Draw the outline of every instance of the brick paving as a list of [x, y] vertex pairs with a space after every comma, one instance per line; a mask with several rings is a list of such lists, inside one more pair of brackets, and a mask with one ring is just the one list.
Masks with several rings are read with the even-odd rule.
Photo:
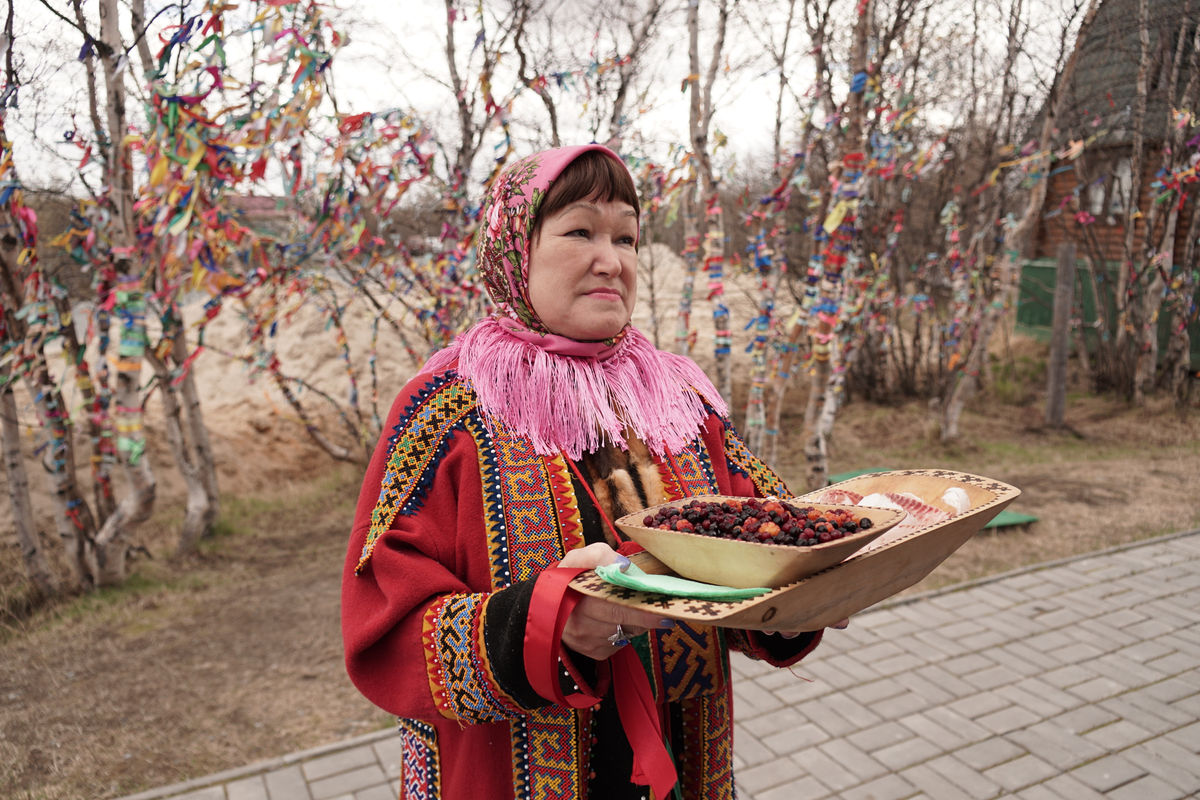
[[[1026, 569], [882, 605], [856, 616], [846, 631], [830, 631], [820, 649], [792, 670], [777, 670], [735, 655], [735, 764], [741, 800], [1063, 800], [1178, 800], [1200, 796], [1200, 534], [1199, 530]], [[392, 800], [398, 795], [399, 745], [393, 732], [383, 732], [121, 799], [141, 800]]]

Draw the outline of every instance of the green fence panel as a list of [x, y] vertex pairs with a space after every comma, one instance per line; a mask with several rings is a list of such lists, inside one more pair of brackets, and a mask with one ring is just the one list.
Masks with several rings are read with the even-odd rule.
[[[1052, 259], [1035, 259], [1022, 264], [1016, 322], [1018, 331], [1042, 340], [1049, 340], [1052, 326], [1054, 292], [1056, 280], [1056, 262]], [[1096, 298], [1082, 262], [1077, 262], [1079, 266], [1076, 273], [1075, 300], [1077, 307], [1081, 308], [1084, 326], [1084, 338], [1090, 351], [1095, 349], [1100, 333], [1092, 325], [1096, 320]], [[1115, 311], [1114, 289], [1116, 285], [1117, 265], [1109, 264], [1096, 277], [1096, 285], [1111, 319]], [[1194, 320], [1188, 327], [1191, 350], [1191, 362], [1193, 369], [1200, 368], [1200, 321]], [[1169, 338], [1170, 318], [1164, 314], [1159, 320], [1158, 333], [1160, 354], [1164, 351]]]

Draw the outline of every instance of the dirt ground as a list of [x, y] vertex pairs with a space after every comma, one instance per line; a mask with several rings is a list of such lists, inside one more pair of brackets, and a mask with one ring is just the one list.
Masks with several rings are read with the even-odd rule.
[[[241, 426], [216, 434], [225, 492], [221, 531], [194, 557], [180, 563], [167, 557], [179, 510], [168, 490], [156, 517], [137, 533], [151, 557], [140, 557], [126, 586], [70, 600], [18, 620], [9, 615], [0, 633], [0, 797], [25, 799], [111, 798], [345, 738], [388, 725], [390, 720], [358, 695], [342, 672], [337, 597], [346, 536], [359, 476], [358, 468], [334, 464], [305, 443], [297, 424], [266, 415], [252, 416]], [[830, 464], [834, 472], [871, 467], [945, 467], [999, 478], [1024, 490], [1012, 508], [1040, 517], [1035, 525], [981, 533], [934, 572], [915, 591], [1200, 525], [1200, 412], [1182, 416], [1166, 405], [1141, 412], [1111, 400], [1072, 399], [1068, 413], [1071, 432], [1041, 431], [1039, 408], [978, 407], [967, 412], [962, 445], [938, 445], [928, 410], [917, 404], [886, 408], [851, 404], [839, 416]], [[778, 466], [793, 485], [800, 485], [801, 454], [792, 452]]]

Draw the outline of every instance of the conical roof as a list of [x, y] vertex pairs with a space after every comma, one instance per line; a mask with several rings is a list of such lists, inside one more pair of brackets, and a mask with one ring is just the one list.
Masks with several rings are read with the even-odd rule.
[[[1104, 0], [1082, 47], [1072, 84], [1069, 88], [1064, 112], [1058, 121], [1059, 129], [1090, 130], [1098, 117], [1101, 121], [1095, 132], [1107, 131], [1102, 142], [1111, 146], [1131, 142], [1137, 94], [1137, 79], [1141, 50], [1138, 28], [1139, 0]], [[1147, 104], [1143, 131], [1147, 141], [1161, 141], [1165, 136], [1170, 108], [1179, 107], [1200, 16], [1200, 0], [1146, 0], [1149, 41], [1149, 62], [1147, 74]], [[1167, 97], [1171, 74], [1181, 36], [1184, 44], [1181, 74], [1174, 98]]]

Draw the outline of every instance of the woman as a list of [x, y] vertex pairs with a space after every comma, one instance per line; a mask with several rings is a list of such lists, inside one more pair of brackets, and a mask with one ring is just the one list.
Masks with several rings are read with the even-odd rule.
[[731, 699], [728, 648], [783, 666], [796, 662], [818, 644], [821, 632], [786, 636], [695, 627], [565, 590], [572, 571], [627, 561], [612, 519], [682, 495], [786, 495], [782, 481], [747, 450], [728, 423], [725, 405], [703, 372], [689, 359], [656, 350], [629, 322], [635, 304], [639, 203], [631, 176], [615, 154], [597, 144], [546, 151], [517, 162], [498, 177], [487, 201], [478, 246], [480, 267], [497, 310], [439, 352], [399, 394], [364, 480], [345, 569], [342, 610], [347, 669], [356, 686], [376, 705], [399, 716], [404, 755], [401, 797], [485, 800], [504, 798], [651, 798], [729, 798], [733, 797]]

